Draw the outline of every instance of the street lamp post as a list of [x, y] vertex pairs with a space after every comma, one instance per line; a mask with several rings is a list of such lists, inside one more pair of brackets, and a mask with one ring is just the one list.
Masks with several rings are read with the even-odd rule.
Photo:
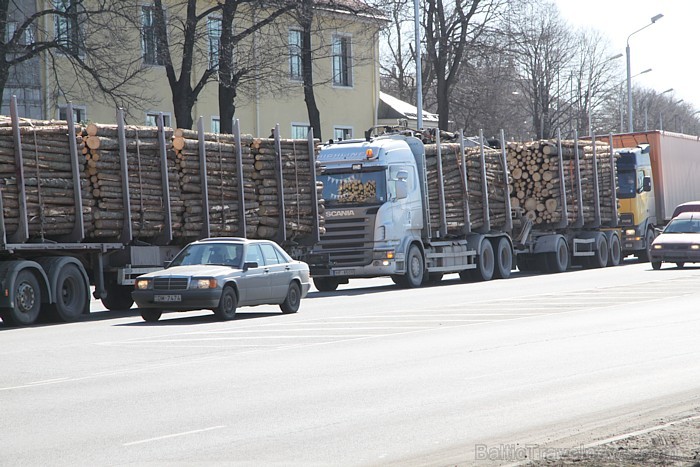
[[[660, 111], [659, 118], [659, 130], [662, 131], [663, 131], [663, 111]], [[674, 89], [675, 88], [670, 88], [659, 94], [662, 95], [672, 92]]]
[[629, 41], [632, 35], [637, 33], [650, 26], [663, 17], [663, 14], [658, 14], [651, 18], [651, 22], [643, 27], [633, 32], [628, 36], [626, 44], [627, 77], [627, 87], [628, 109], [628, 130], [630, 133], [634, 131], [633, 128], [633, 119], [631, 83], [631, 67], [630, 50]]
[[[624, 133], [623, 124], [623, 103], [622, 86], [625, 82], [625, 80], [620, 82], [620, 103], [619, 107], [620, 111], [620, 133]], [[648, 68], [628, 78], [628, 82], [631, 82], [631, 78], [632, 79], [643, 74], [651, 72], [653, 68]]]
[[422, 61], [420, 43], [420, 4], [419, 0], [414, 0], [414, 28], [416, 76], [416, 92], [417, 122], [418, 130], [423, 130], [423, 110], [422, 87]]

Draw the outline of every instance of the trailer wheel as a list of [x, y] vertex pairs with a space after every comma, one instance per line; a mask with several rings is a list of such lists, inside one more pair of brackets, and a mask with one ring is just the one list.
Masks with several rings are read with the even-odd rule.
[[608, 259], [607, 266], [617, 266], [621, 263], [622, 257], [622, 252], [620, 238], [616, 235], [612, 235], [610, 239], [610, 246]]
[[497, 239], [495, 247], [495, 268], [494, 277], [504, 279], [510, 276], [513, 265], [513, 253], [508, 241], [504, 236]]
[[490, 241], [484, 239], [481, 243], [478, 257], [476, 262], [477, 266], [474, 275], [475, 279], [479, 281], [488, 281], [493, 278], [496, 265], [496, 260], [493, 247]]
[[527, 253], [518, 254], [516, 258], [517, 264], [517, 268], [522, 272], [532, 272], [536, 270], [535, 264], [535, 260], [532, 255]]
[[102, 304], [110, 311], [117, 311], [130, 309], [134, 302], [131, 295], [132, 287], [117, 284], [116, 280], [112, 281], [108, 281], [105, 286], [106, 292], [106, 297], [102, 297], [101, 300]]
[[407, 269], [406, 274], [404, 277], [405, 282], [402, 285], [407, 288], [416, 288], [422, 285], [425, 272], [425, 265], [423, 257], [420, 250], [416, 245], [412, 245], [409, 249], [407, 256]]
[[49, 309], [50, 313], [53, 318], [66, 322], [71, 322], [78, 319], [88, 305], [88, 299], [87, 285], [83, 276], [77, 266], [71, 263], [67, 263], [61, 268], [56, 281], [56, 299]]
[[19, 272], [13, 284], [15, 306], [12, 309], [0, 311], [0, 314], [6, 326], [13, 326], [30, 325], [34, 323], [39, 316], [41, 304], [41, 292], [39, 283], [34, 275], [26, 269]]
[[545, 253], [544, 260], [544, 270], [548, 273], [558, 273], [566, 271], [569, 266], [569, 252], [568, 247], [563, 238], [559, 238], [554, 252]]
[[335, 291], [340, 283], [336, 280], [331, 278], [323, 277], [313, 278], [314, 285], [318, 291], [324, 292], [328, 292]]
[[607, 266], [608, 262], [609, 251], [607, 239], [603, 236], [600, 236], [596, 246], [596, 250], [594, 256], [590, 257], [590, 261], [589, 265], [593, 268], [603, 268]]

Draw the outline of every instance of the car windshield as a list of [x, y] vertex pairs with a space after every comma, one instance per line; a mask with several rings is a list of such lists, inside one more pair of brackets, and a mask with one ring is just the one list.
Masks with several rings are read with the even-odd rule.
[[379, 171], [372, 171], [341, 173], [329, 173], [321, 175], [318, 179], [323, 183], [323, 197], [327, 206], [362, 205], [375, 205], [384, 203], [387, 199], [386, 184], [386, 173], [384, 169]]
[[664, 233], [700, 233], [700, 219], [673, 219], [667, 226], [664, 231]]
[[634, 170], [620, 170], [618, 173], [618, 198], [634, 198], [637, 192], [636, 185], [636, 175]]
[[199, 243], [189, 245], [182, 250], [173, 260], [169, 266], [204, 265], [223, 265], [241, 268], [241, 260], [243, 256], [243, 244], [229, 243]]

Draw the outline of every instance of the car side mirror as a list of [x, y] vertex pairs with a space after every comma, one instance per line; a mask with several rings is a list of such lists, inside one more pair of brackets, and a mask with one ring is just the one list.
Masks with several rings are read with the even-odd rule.
[[406, 181], [407, 180], [397, 180], [396, 183], [396, 199], [403, 199], [407, 198], [408, 194], [408, 185]]
[[259, 266], [257, 262], [245, 262], [243, 266], [243, 271], [247, 271], [249, 269], [258, 268]]
[[650, 192], [652, 188], [651, 185], [651, 177], [647, 176], [646, 175], [643, 179], [643, 183], [642, 190], [645, 192]]

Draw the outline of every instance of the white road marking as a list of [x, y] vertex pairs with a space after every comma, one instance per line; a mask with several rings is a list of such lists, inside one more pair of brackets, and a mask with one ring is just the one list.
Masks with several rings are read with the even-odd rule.
[[216, 426], [212, 427], [173, 434], [137, 441], [122, 444], [125, 446], [129, 446], [167, 439], [183, 436], [205, 432], [214, 430], [219, 429], [226, 428], [226, 426]]

